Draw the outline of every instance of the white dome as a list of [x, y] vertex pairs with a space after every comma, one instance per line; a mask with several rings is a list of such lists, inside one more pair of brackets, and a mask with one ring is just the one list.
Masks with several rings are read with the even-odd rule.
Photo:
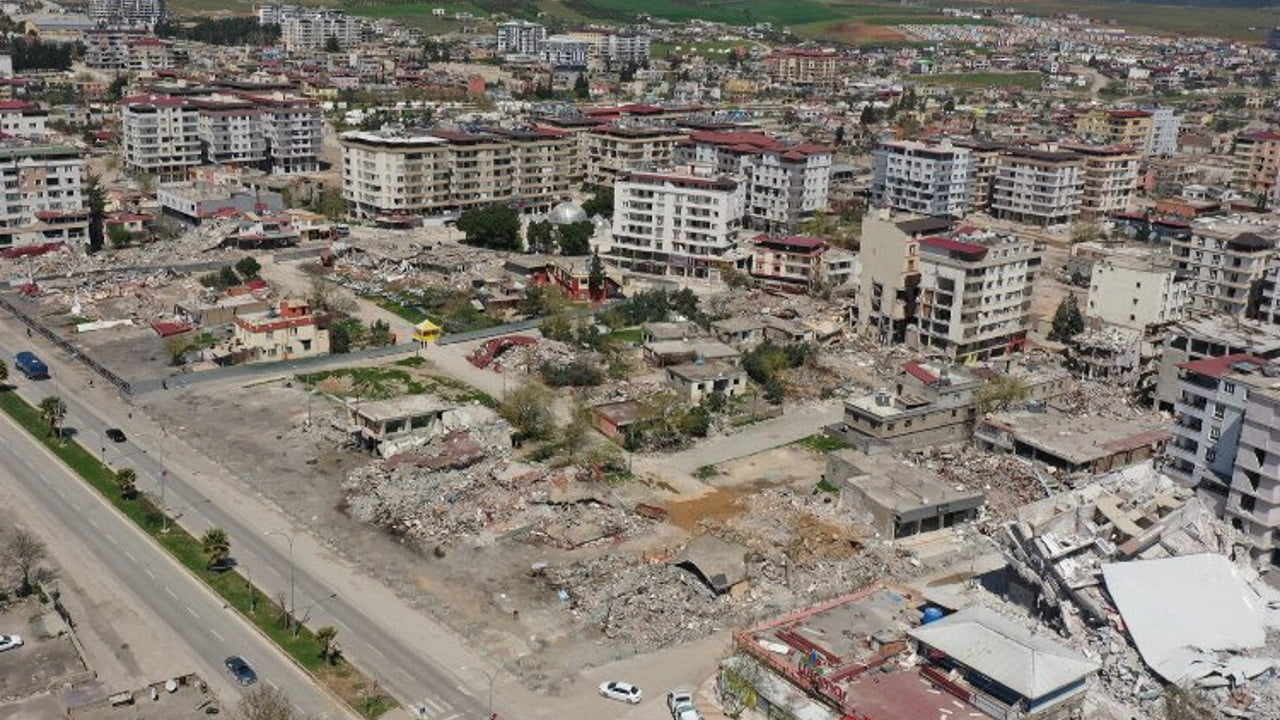
[[569, 201], [565, 201], [554, 207], [547, 215], [547, 220], [553, 224], [558, 225], [567, 225], [588, 220], [586, 212], [578, 205]]

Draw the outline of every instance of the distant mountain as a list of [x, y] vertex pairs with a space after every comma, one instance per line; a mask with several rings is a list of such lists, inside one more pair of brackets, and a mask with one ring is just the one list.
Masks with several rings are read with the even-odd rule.
[[[1078, 0], [1085, 4], [1105, 4], [1112, 5], [1135, 4], [1149, 4], [1173, 6], [1200, 7], [1222, 7], [1252, 9], [1276, 8], [1280, 12], [1280, 1], [1274, 0]], [[1280, 25], [1280, 15], [1277, 15], [1277, 24]]]

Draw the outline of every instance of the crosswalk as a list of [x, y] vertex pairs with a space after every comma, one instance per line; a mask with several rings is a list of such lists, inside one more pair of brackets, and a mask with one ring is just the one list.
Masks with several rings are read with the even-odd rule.
[[415, 703], [413, 709], [417, 717], [421, 720], [460, 720], [464, 717], [463, 713], [457, 711], [445, 701], [432, 698], [425, 698]]

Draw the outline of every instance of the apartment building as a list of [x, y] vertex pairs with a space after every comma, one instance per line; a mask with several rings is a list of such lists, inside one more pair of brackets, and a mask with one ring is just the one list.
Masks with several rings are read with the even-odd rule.
[[1182, 116], [1176, 114], [1172, 107], [1154, 106], [1145, 109], [1151, 113], [1152, 125], [1151, 132], [1147, 143], [1144, 147], [1145, 155], [1149, 157], [1167, 158], [1177, 154], [1179, 138], [1182, 125]]
[[1088, 218], [1102, 218], [1114, 213], [1127, 212], [1132, 205], [1138, 182], [1140, 155], [1133, 146], [1122, 145], [1096, 146], [1073, 145], [1062, 148], [1081, 156], [1083, 164], [1083, 174], [1080, 211], [1081, 215]]
[[1153, 263], [1151, 260], [1113, 256], [1094, 261], [1087, 302], [1084, 314], [1108, 324], [1143, 331], [1182, 320], [1191, 298], [1189, 278], [1170, 265]]
[[687, 134], [674, 128], [605, 126], [591, 129], [583, 133], [585, 166], [584, 179], [587, 184], [602, 186], [610, 185], [623, 171], [635, 169], [640, 170], [666, 167], [672, 165], [677, 145], [689, 138]]
[[165, 19], [166, 13], [164, 0], [89, 0], [89, 17], [100, 27], [106, 26], [119, 27], [143, 27], [150, 29]]
[[593, 66], [614, 69], [647, 65], [651, 58], [651, 37], [640, 32], [615, 32], [599, 30], [588, 30], [565, 33], [566, 37], [586, 42], [588, 50], [588, 63]]
[[137, 175], [152, 176], [161, 181], [184, 180], [190, 169], [201, 164], [202, 152], [199, 124], [199, 111], [186, 100], [162, 95], [144, 95], [128, 98], [121, 104], [123, 152], [126, 172]]
[[360, 18], [349, 16], [339, 10], [313, 10], [305, 13], [285, 14], [280, 18], [281, 42], [289, 52], [299, 52], [324, 48], [332, 40], [336, 41], [338, 47], [344, 50], [352, 48], [361, 41], [364, 24]]
[[49, 113], [34, 102], [15, 100], [0, 101], [0, 133], [6, 135], [26, 138], [45, 137], [48, 133], [47, 124]]
[[1006, 145], [1002, 143], [970, 139], [958, 139], [951, 142], [953, 146], [969, 150], [972, 161], [973, 173], [971, 183], [971, 198], [968, 206], [975, 212], [989, 212], [993, 191], [1001, 154], [1006, 149]]
[[823, 257], [830, 248], [829, 244], [820, 238], [796, 236], [786, 237], [775, 237], [761, 235], [756, 237], [751, 249], [751, 274], [763, 283], [806, 290], [823, 281], [824, 264]]
[[857, 326], [860, 334], [883, 344], [900, 344], [906, 341], [908, 325], [913, 325], [918, 311], [920, 288], [920, 239], [944, 233], [951, 229], [951, 221], [943, 218], [891, 213], [890, 209], [880, 208], [868, 213], [863, 217], [859, 257], [861, 272], [856, 302]]
[[4, 188], [3, 202], [0, 206], [0, 248], [51, 242], [82, 242], [87, 240], [88, 215], [82, 194], [84, 162], [81, 152], [73, 147], [30, 143], [25, 141], [8, 140], [0, 144], [0, 181]]
[[151, 36], [133, 39], [127, 43], [125, 58], [126, 67], [130, 72], [145, 73], [174, 69], [177, 63], [172, 42]]
[[1242, 375], [1240, 379], [1247, 388], [1248, 398], [1244, 411], [1226, 505], [1226, 516], [1236, 530], [1241, 532], [1252, 543], [1251, 554], [1254, 558], [1265, 558], [1272, 567], [1280, 567], [1280, 374], [1271, 363], [1257, 371]]
[[1008, 150], [1000, 155], [992, 189], [990, 213], [996, 218], [1038, 226], [1047, 226], [1071, 223], [1079, 216], [1084, 186], [1083, 162], [1079, 155], [1067, 152], [1017, 148]]
[[1269, 360], [1280, 358], [1280, 327], [1256, 321], [1220, 315], [1190, 315], [1184, 320], [1165, 327], [1163, 343], [1158, 360], [1158, 372], [1154, 396], [1155, 408], [1165, 412], [1172, 412], [1179, 395], [1178, 384], [1181, 364], [1192, 361], [1222, 357], [1228, 355], [1246, 354]]
[[1154, 126], [1153, 115], [1150, 111], [1136, 109], [1120, 110], [1096, 109], [1079, 116], [1076, 122], [1076, 132], [1084, 139], [1090, 142], [1111, 145], [1125, 145], [1145, 149], [1151, 142]]
[[330, 349], [330, 332], [321, 323], [321, 318], [314, 314], [306, 302], [294, 299], [282, 299], [276, 307], [265, 312], [240, 314], [233, 318], [233, 336], [230, 347], [230, 354], [237, 363], [273, 362], [327, 355]]
[[747, 188], [742, 180], [724, 176], [700, 175], [684, 171], [642, 172], [625, 170], [614, 184], [615, 202], [611, 245], [600, 254], [621, 269], [652, 275], [718, 280], [721, 267], [745, 270], [750, 259], [740, 247]]
[[1272, 131], [1244, 133], [1236, 137], [1232, 150], [1233, 163], [1232, 182], [1233, 188], [1249, 197], [1266, 197], [1270, 203], [1275, 204], [1280, 200], [1280, 160], [1280, 132]]
[[583, 68], [587, 66], [589, 51], [589, 44], [586, 40], [568, 35], [554, 35], [548, 37], [541, 43], [538, 54], [542, 61], [553, 67], [560, 67]]
[[319, 157], [323, 143], [323, 114], [318, 103], [308, 98], [301, 98], [282, 93], [241, 93], [241, 97], [251, 102], [259, 109], [262, 135], [266, 145], [265, 165], [272, 174], [288, 174], [314, 172], [320, 170]]
[[1007, 354], [1024, 346], [1029, 329], [1032, 286], [1044, 252], [1032, 241], [1012, 236], [989, 233], [973, 233], [948, 237], [924, 237], [918, 241], [920, 282], [919, 307], [916, 323], [916, 342], [922, 346], [935, 349], [960, 362], [979, 361]]
[[548, 35], [545, 26], [527, 21], [519, 20], [513, 20], [498, 24], [496, 32], [498, 54], [515, 54], [535, 56], [541, 52], [543, 42]]
[[1249, 387], [1237, 379], [1237, 371], [1261, 367], [1267, 361], [1248, 355], [1228, 355], [1179, 364], [1178, 397], [1173, 406], [1177, 420], [1172, 429], [1174, 438], [1166, 447], [1167, 460], [1163, 471], [1185, 486], [1201, 489], [1225, 497], [1231, 484], [1232, 474]]
[[188, 100], [189, 106], [197, 110], [197, 132], [201, 145], [201, 159], [204, 164], [235, 165], [251, 167], [261, 164], [266, 159], [266, 140], [262, 133], [262, 113], [253, 103], [225, 96], [216, 96], [208, 98], [193, 98]]
[[1171, 239], [1171, 253], [1176, 269], [1190, 277], [1191, 310], [1242, 316], [1256, 310], [1264, 279], [1276, 255], [1276, 235], [1259, 235], [1257, 226], [1235, 223], [1219, 223], [1209, 225], [1195, 226], [1188, 237]]
[[808, 143], [789, 144], [763, 133], [749, 132], [696, 131], [676, 149], [677, 162], [707, 168], [718, 173], [744, 177], [747, 181], [747, 220], [752, 227], [774, 233], [794, 232], [802, 221], [827, 207], [834, 150], [827, 146]]
[[513, 203], [528, 211], [544, 212], [569, 196], [569, 176], [573, 153], [573, 138], [561, 134], [539, 131], [515, 132], [458, 133], [434, 130], [415, 132], [386, 129], [378, 132], [352, 131], [341, 135], [343, 195], [354, 218], [383, 219], [423, 215], [444, 216], [459, 214], [468, 207], [496, 202]]
[[810, 49], [787, 48], [776, 51], [765, 58], [765, 69], [770, 78], [776, 82], [804, 85], [818, 85], [833, 84], [842, 77], [842, 67], [841, 56], [833, 51]]
[[950, 142], [930, 143], [911, 141], [884, 142], [874, 151], [871, 196], [872, 203], [903, 211], [932, 216], [960, 217], [968, 213], [971, 206], [975, 171], [973, 155], [968, 148], [953, 146]]
[[122, 70], [129, 67], [129, 44], [151, 36], [148, 30], [142, 27], [108, 27], [89, 30], [84, 33], [85, 61], [87, 66], [95, 69]]

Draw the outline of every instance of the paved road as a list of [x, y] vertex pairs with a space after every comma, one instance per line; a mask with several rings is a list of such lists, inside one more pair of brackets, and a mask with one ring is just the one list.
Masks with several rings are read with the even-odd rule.
[[[189, 656], [197, 659], [200, 673], [229, 705], [237, 702], [237, 688], [226, 680], [222, 660], [233, 653], [243, 655], [264, 680], [286, 692], [299, 710], [323, 718], [348, 718], [348, 711], [320, 689], [235, 612], [224, 608], [221, 600], [171, 559], [168, 555], [6, 416], [0, 416], [0, 483], [15, 489], [16, 497], [26, 497], [30, 512], [45, 513], [60, 531], [58, 542], [74, 542], [92, 557], [94, 564], [113, 575], [134, 597], [135, 606], [169, 628], [190, 648]], [[140, 684], [156, 678], [136, 678]]]
[[[83, 445], [104, 456], [115, 467], [130, 466], [138, 472], [140, 488], [162, 502], [190, 533], [198, 535], [214, 525], [228, 531], [234, 556], [243, 572], [272, 596], [289, 590], [292, 564], [294, 605], [309, 628], [332, 625], [339, 629], [338, 641], [345, 655], [377, 680], [378, 684], [406, 706], [425, 706], [432, 720], [455, 720], [487, 717], [489, 708], [479, 687], [488, 689], [484, 673], [493, 671], [482, 661], [456, 647], [456, 639], [398, 602], [388, 590], [344, 568], [306, 534], [282, 522], [278, 515], [222, 484], [219, 479], [185, 471], [185, 458], [174, 456], [176, 448], [184, 447], [178, 438], [161, 433], [132, 436], [124, 444], [102, 440], [102, 430], [118, 426], [130, 433], [136, 425], [123, 402], [115, 405], [99, 401], [101, 387], [87, 392], [70, 359], [37, 344], [35, 348], [50, 366], [53, 380], [31, 382], [14, 373], [10, 383], [33, 405], [49, 394], [62, 396], [69, 410], [63, 425], [76, 430]], [[17, 349], [13, 331], [5, 332], [0, 357], [10, 358]]]

